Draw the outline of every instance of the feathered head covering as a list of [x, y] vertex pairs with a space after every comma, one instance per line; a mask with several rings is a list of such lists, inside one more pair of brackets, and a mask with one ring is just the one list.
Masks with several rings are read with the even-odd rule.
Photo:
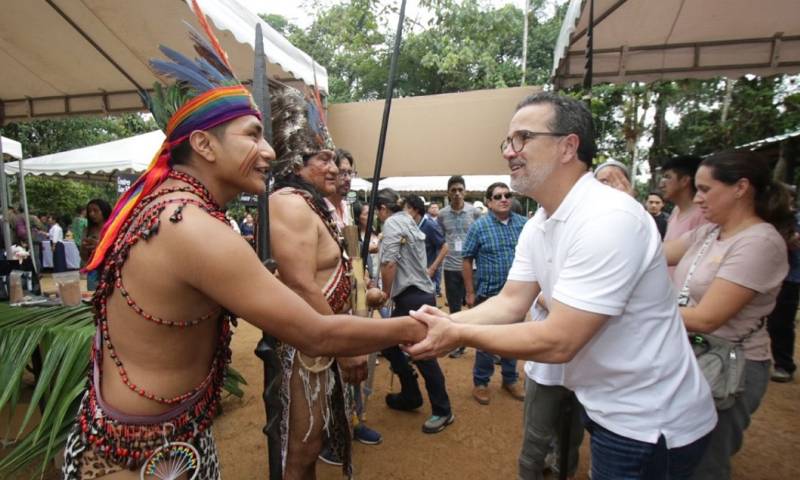
[[333, 150], [335, 147], [328, 132], [323, 115], [323, 108], [316, 88], [310, 99], [306, 99], [301, 92], [288, 86], [278, 90], [273, 90], [271, 101], [271, 106], [273, 137], [272, 145], [276, 153], [276, 159], [273, 163], [272, 170], [276, 178], [285, 177], [301, 167], [308, 158], [323, 150]]
[[176, 80], [173, 84], [165, 87], [156, 82], [153, 96], [143, 94], [143, 98], [166, 137], [147, 169], [123, 196], [117, 202], [101, 233], [100, 240], [85, 269], [91, 271], [102, 265], [109, 250], [132, 211], [141, 200], [156, 189], [166, 179], [171, 168], [172, 151], [188, 139], [191, 133], [198, 130], [207, 130], [239, 117], [247, 115], [261, 116], [249, 92], [234, 76], [226, 53], [217, 40], [196, 0], [191, 1], [192, 8], [208, 40], [187, 24], [195, 51], [201, 57], [192, 60], [163, 45], [159, 48], [170, 61], [154, 59], [149, 62], [156, 75]]

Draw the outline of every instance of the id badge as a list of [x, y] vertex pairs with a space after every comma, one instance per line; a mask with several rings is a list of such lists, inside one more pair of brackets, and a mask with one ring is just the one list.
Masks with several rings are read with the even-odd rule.
[[454, 249], [456, 252], [460, 252], [462, 251], [463, 241], [459, 239], [454, 241]]

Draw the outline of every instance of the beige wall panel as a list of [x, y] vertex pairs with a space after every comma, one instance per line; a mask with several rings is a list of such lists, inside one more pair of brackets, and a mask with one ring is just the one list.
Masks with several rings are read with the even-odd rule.
[[[511, 88], [393, 99], [381, 176], [402, 176], [507, 174], [508, 170], [500, 155], [499, 144], [506, 135], [508, 124], [517, 103], [527, 95], [540, 91], [540, 86]], [[356, 169], [361, 177], [371, 177], [376, 156], [384, 102], [384, 100], [330, 105], [328, 119], [330, 132], [337, 146], [350, 150], [356, 161]]]

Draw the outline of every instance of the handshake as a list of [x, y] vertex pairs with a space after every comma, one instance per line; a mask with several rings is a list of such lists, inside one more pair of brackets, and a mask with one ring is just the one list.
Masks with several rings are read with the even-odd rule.
[[417, 360], [434, 358], [444, 356], [455, 348], [463, 344], [462, 333], [464, 325], [453, 322], [449, 316], [437, 308], [429, 305], [423, 305], [420, 309], [410, 311], [409, 315], [427, 328], [427, 334], [412, 345], [403, 346], [403, 350]]
[[[445, 355], [461, 344], [460, 339], [461, 325], [453, 322], [447, 314], [430, 305], [424, 305], [418, 310], [410, 310], [409, 315], [427, 328], [427, 332], [423, 337], [421, 331], [414, 344], [403, 346], [404, 350], [416, 360], [433, 358]], [[369, 308], [374, 309], [382, 307], [388, 299], [388, 295], [380, 289], [372, 287], [366, 291], [366, 303]]]

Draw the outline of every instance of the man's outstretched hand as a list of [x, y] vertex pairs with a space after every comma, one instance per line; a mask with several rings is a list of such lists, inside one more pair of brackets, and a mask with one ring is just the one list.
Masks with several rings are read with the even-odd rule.
[[459, 326], [453, 323], [449, 316], [438, 309], [429, 305], [424, 305], [420, 310], [410, 312], [410, 316], [428, 327], [427, 336], [420, 342], [405, 348], [406, 352], [416, 359], [427, 359], [442, 356], [453, 350], [456, 346], [460, 345], [459, 332]]

